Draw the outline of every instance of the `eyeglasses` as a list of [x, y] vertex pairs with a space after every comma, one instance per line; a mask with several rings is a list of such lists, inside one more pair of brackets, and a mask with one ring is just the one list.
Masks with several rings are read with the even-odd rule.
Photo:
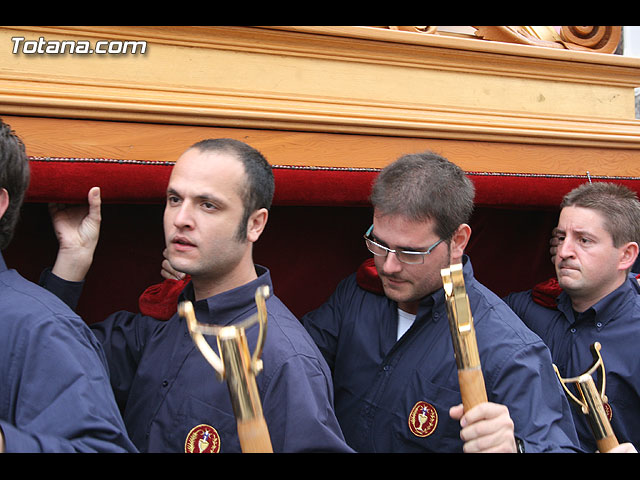
[[390, 253], [394, 253], [399, 261], [406, 264], [423, 264], [425, 256], [430, 254], [443, 240], [442, 238], [432, 245], [425, 251], [421, 252], [401, 250], [393, 250], [381, 245], [370, 238], [373, 227], [373, 224], [364, 235], [365, 242], [368, 249], [371, 253], [377, 256], [385, 257]]

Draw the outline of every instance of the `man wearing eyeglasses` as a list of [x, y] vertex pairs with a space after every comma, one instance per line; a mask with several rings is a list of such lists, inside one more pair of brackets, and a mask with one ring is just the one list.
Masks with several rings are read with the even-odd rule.
[[[427, 153], [405, 156], [384, 169], [375, 182], [371, 198], [374, 209], [373, 223], [365, 235], [366, 246], [371, 251], [383, 292], [374, 292], [359, 286], [356, 273], [345, 279], [326, 303], [303, 318], [303, 322], [325, 357], [333, 373], [336, 412], [347, 442], [358, 452], [547, 452], [578, 451], [578, 442], [568, 403], [553, 369], [550, 353], [540, 338], [531, 332], [499, 298], [474, 279], [471, 263], [464, 251], [471, 234], [469, 222], [473, 209], [474, 187], [461, 169], [438, 155]], [[440, 270], [462, 261], [464, 265], [464, 279], [472, 310], [487, 394], [489, 400], [463, 413]]]

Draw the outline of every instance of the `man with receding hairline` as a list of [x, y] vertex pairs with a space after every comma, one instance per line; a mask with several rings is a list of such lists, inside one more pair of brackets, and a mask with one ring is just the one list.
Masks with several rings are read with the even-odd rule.
[[[256, 313], [255, 294], [257, 288], [266, 285], [273, 291], [269, 270], [253, 263], [253, 247], [266, 226], [274, 190], [274, 181], [271, 167], [259, 152], [245, 143], [230, 139], [213, 139], [199, 142], [186, 150], [173, 167], [168, 186], [164, 217], [166, 255], [172, 267], [189, 275], [190, 280], [180, 295], [180, 299], [192, 301], [198, 322], [222, 326], [237, 324]], [[176, 313], [167, 321], [140, 314], [119, 312], [91, 327], [105, 347], [112, 374], [112, 384], [132, 440], [144, 452], [241, 451], [233, 408], [227, 387], [217, 376], [190, 337], [185, 320]], [[349, 452], [332, 409], [333, 389], [329, 370], [319, 351], [300, 323], [273, 293], [266, 300], [268, 331], [262, 353], [263, 370], [255, 377], [274, 452]], [[95, 233], [87, 234], [85, 240], [77, 242], [79, 232], [96, 232], [99, 225], [99, 199], [90, 198], [91, 210], [64, 218], [65, 210], [54, 212], [54, 222], [60, 243], [59, 259], [47, 279], [58, 294], [65, 295], [83, 278], [91, 263], [77, 260], [91, 257], [97, 240]], [[246, 330], [248, 345], [256, 345], [258, 326]], [[88, 248], [91, 255], [81, 253]]]
[[[533, 331], [537, 333], [550, 348], [553, 360], [563, 378], [577, 377], [587, 371], [594, 362], [590, 346], [596, 342], [600, 342], [606, 377], [606, 393], [610, 406], [612, 429], [622, 444], [620, 449], [635, 450], [632, 444], [640, 445], [640, 357], [636, 354], [640, 340], [640, 288], [635, 274], [630, 273], [638, 254], [640, 234], [640, 203], [635, 193], [622, 185], [606, 182], [586, 183], [568, 193], [563, 199], [556, 232], [556, 246], [552, 251], [556, 272], [556, 289], [544, 289], [554, 293], [546, 297], [541, 289], [511, 294], [504, 298], [507, 303]], [[572, 411], [582, 447], [587, 451], [595, 451], [597, 447], [586, 417], [575, 405]]]

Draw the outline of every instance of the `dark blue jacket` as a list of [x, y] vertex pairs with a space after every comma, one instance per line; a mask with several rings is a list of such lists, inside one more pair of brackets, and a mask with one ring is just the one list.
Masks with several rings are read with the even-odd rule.
[[15, 270], [8, 269], [0, 254], [0, 427], [4, 435], [6, 452], [136, 452], [135, 447], [127, 436], [125, 427], [110, 387], [105, 357], [101, 346], [83, 320], [54, 295], [20, 276]]
[[[462, 452], [459, 423], [448, 416], [449, 407], [462, 403], [443, 290], [439, 290], [422, 300], [414, 324], [397, 342], [397, 304], [384, 296], [364, 290], [357, 285], [356, 278], [353, 274], [342, 282], [327, 303], [304, 317], [302, 321], [325, 356], [334, 376], [336, 414], [349, 445], [359, 452]], [[489, 401], [506, 405], [515, 424], [515, 435], [525, 442], [525, 450], [529, 452], [575, 451], [577, 439], [567, 401], [552, 367], [550, 353], [540, 338], [526, 328], [505, 303], [474, 279], [470, 261], [465, 257], [464, 276], [474, 320], [483, 372]]]
[[[111, 371], [112, 385], [131, 438], [142, 452], [186, 452], [189, 433], [205, 427], [209, 433], [208, 440], [218, 442], [220, 453], [241, 452], [235, 419], [226, 383], [218, 380], [216, 373], [195, 345], [188, 331], [186, 321], [177, 314], [167, 321], [128, 312], [117, 312], [102, 322], [92, 325], [92, 329], [103, 344]], [[326, 362], [301, 324], [275, 295], [267, 298], [268, 324], [263, 356], [264, 369], [256, 378], [265, 417], [275, 452], [349, 452], [333, 410], [333, 386]], [[180, 297], [193, 301], [198, 322], [228, 325], [241, 321], [256, 313], [255, 292], [258, 286], [267, 285], [274, 291], [268, 269], [256, 266], [260, 278], [245, 285], [194, 303], [192, 285], [188, 284]], [[253, 352], [259, 328], [255, 325], [246, 331], [249, 346]], [[216, 338], [206, 337], [217, 355]], [[59, 294], [68, 299], [75, 297], [67, 291]], [[67, 283], [69, 289], [77, 288], [77, 284]]]
[[[539, 335], [551, 350], [553, 361], [558, 367], [562, 378], [576, 377], [587, 371], [595, 363], [589, 346], [598, 341], [602, 347], [601, 353], [606, 373], [606, 393], [611, 409], [611, 424], [619, 442], [631, 442], [638, 448], [640, 444], [640, 357], [639, 353], [640, 339], [640, 289], [633, 273], [623, 285], [581, 314], [574, 312], [568, 295], [564, 292], [559, 295], [557, 308], [544, 307], [534, 302], [530, 291], [511, 294], [504, 299], [530, 328]], [[588, 425], [586, 417], [572, 400], [572, 409], [581, 444], [586, 451], [592, 452], [596, 450], [595, 440]], [[596, 375], [593, 380], [600, 387], [600, 378]], [[572, 394], [578, 395], [571, 385]]]

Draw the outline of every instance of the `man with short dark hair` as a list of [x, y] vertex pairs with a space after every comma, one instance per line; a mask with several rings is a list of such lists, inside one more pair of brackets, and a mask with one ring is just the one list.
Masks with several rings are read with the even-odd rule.
[[[135, 448], [129, 439], [111, 390], [104, 352], [87, 325], [61, 301], [49, 292], [23, 278], [14, 270], [8, 269], [0, 253], [0, 367], [0, 452], [136, 452]], [[0, 121], [0, 249], [6, 248], [10, 243], [29, 181], [29, 165], [23, 144], [4, 122]]]
[[[557, 227], [555, 231], [557, 245], [553, 257], [557, 276], [553, 295], [543, 297], [540, 289], [510, 294], [504, 299], [530, 328], [539, 335], [549, 347], [553, 360], [563, 378], [574, 378], [586, 372], [595, 363], [590, 346], [599, 341], [606, 374], [606, 392], [613, 431], [621, 443], [640, 444], [640, 357], [636, 354], [640, 340], [640, 288], [635, 274], [629, 273], [638, 255], [638, 240], [640, 236], [640, 203], [635, 193], [624, 186], [606, 182], [596, 182], [582, 185], [568, 193], [563, 199]], [[582, 447], [587, 451], [595, 451], [597, 447], [586, 417], [578, 406], [574, 406], [572, 412]]]
[[[372, 254], [382, 289], [377, 291], [362, 285], [356, 273], [343, 280], [329, 300], [321, 307], [303, 317], [303, 322], [327, 360], [334, 378], [336, 412], [348, 444], [359, 452], [542, 452], [576, 451], [578, 443], [567, 400], [553, 370], [549, 351], [540, 339], [523, 325], [506, 304], [474, 278], [471, 262], [464, 252], [471, 234], [469, 222], [473, 209], [474, 187], [461, 169], [441, 156], [429, 152], [422, 154], [406, 155], [382, 170], [374, 185], [371, 198], [374, 209], [372, 227], [365, 233], [365, 241]], [[488, 401], [463, 412], [456, 364], [449, 327], [441, 269], [463, 262], [464, 280], [472, 311]]]
[[[232, 139], [214, 139], [200, 142], [187, 149], [176, 162], [169, 180], [164, 218], [166, 255], [172, 267], [189, 275], [190, 280], [179, 298], [192, 301], [198, 322], [220, 326], [235, 325], [256, 313], [255, 294], [257, 288], [266, 285], [273, 291], [269, 270], [253, 263], [253, 246], [266, 226], [274, 188], [272, 168], [259, 152], [246, 144]], [[166, 321], [139, 314], [119, 312], [92, 326], [104, 346], [112, 373], [112, 384], [132, 440], [142, 452], [241, 451], [234, 413], [227, 386], [218, 380], [214, 371], [191, 339], [185, 320], [177, 314]], [[349, 452], [333, 410], [333, 387], [326, 362], [301, 324], [274, 294], [266, 299], [268, 331], [262, 354], [263, 370], [255, 377], [274, 452]], [[90, 210], [65, 216], [67, 210], [55, 211], [53, 217], [60, 244], [58, 261], [44, 280], [60, 297], [79, 295], [79, 288], [90, 265], [100, 221], [98, 199], [89, 194]], [[256, 345], [258, 328], [246, 330], [248, 345]]]

